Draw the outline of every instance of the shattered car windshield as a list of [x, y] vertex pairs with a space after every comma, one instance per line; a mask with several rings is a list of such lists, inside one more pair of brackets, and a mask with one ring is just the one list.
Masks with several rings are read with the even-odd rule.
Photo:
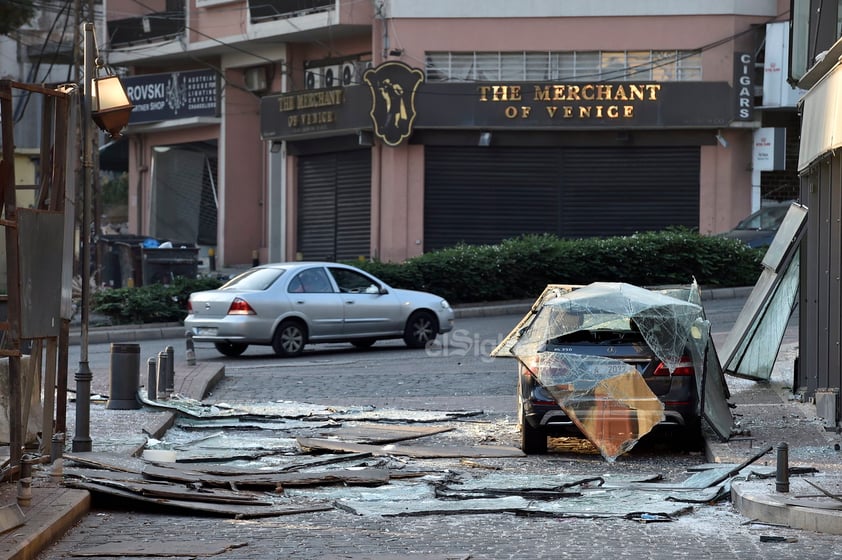
[[[627, 284], [597, 282], [584, 287], [546, 290], [528, 315], [493, 352], [493, 356], [514, 356], [555, 400], [565, 413], [610, 462], [630, 449], [663, 419], [664, 405], [645, 381], [643, 369], [648, 368], [649, 356], [655, 355], [667, 372], [658, 374], [670, 376], [692, 364], [698, 395], [705, 392], [702, 382], [709, 364], [710, 325], [705, 318], [696, 283], [686, 289], [650, 290]], [[721, 378], [721, 370], [709, 373]]]

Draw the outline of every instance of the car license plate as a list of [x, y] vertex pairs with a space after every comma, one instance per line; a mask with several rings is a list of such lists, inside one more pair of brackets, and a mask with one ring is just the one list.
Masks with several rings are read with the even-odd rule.
[[215, 336], [217, 333], [217, 328], [197, 328], [197, 335], [210, 336]]

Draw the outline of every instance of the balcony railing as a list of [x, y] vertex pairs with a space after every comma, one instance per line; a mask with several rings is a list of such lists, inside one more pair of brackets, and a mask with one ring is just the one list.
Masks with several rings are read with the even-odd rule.
[[316, 11], [322, 11], [331, 8], [335, 5], [336, 0], [249, 0], [250, 17], [252, 22], [257, 22], [275, 19], [292, 17]]
[[116, 48], [138, 44], [161, 41], [179, 36], [185, 29], [185, 15], [183, 11], [168, 11], [147, 14], [143, 16], [107, 21], [110, 45]]

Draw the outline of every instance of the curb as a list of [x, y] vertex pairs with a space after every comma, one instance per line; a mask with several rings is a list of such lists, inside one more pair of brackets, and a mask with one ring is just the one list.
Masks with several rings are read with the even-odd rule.
[[777, 524], [791, 528], [838, 535], [842, 534], [842, 511], [793, 505], [777, 500], [773, 494], [774, 490], [773, 483], [760, 485], [749, 482], [735, 482], [731, 489], [731, 498], [733, 506], [744, 517], [761, 520], [766, 523]]

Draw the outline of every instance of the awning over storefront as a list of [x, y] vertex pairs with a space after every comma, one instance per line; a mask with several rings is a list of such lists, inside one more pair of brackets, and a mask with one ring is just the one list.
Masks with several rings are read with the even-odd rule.
[[842, 99], [842, 67], [838, 64], [828, 74], [806, 93], [802, 102], [802, 132], [799, 152], [798, 171], [802, 172], [823, 155], [842, 146], [842, 122], [840, 118]]

